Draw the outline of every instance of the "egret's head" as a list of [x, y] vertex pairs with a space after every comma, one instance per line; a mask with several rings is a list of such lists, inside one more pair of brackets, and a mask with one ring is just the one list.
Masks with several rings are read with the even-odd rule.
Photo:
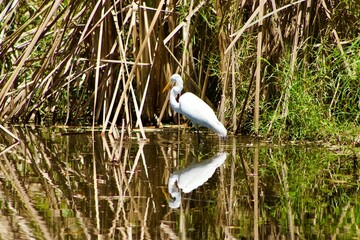
[[171, 79], [163, 90], [163, 92], [164, 92], [172, 86], [176, 85], [182, 88], [183, 86], [183, 82], [182, 77], [178, 74], [173, 74], [171, 77]]
[[178, 85], [183, 82], [182, 79], [182, 77], [178, 74], [174, 74], [171, 76], [171, 80], [172, 84], [178, 84]]

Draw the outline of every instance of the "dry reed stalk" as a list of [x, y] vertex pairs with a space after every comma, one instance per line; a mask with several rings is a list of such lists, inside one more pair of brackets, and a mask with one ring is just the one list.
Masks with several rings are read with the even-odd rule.
[[[207, 2], [203, 0], [187, 15], [185, 19], [174, 28], [163, 41], [164, 45], [166, 46], [167, 44], [174, 36], [178, 31], [192, 21], [191, 20], [191, 19], [195, 13], [197, 13], [200, 9], [200, 8]], [[174, 53], [168, 49], [170, 54]], [[175, 59], [176, 61], [176, 58]]]
[[[112, 160], [116, 157], [114, 157], [114, 152], [116, 151], [111, 152], [110, 147], [107, 140], [105, 136], [101, 136], [101, 140], [104, 151], [110, 160]], [[109, 137], [110, 139], [110, 143], [113, 148], [114, 149], [115, 149], [114, 144], [115, 146], [115, 141], [113, 141], [111, 140], [111, 136]]]
[[168, 105], [168, 103], [170, 96], [170, 92], [168, 92], [167, 96], [164, 102], [162, 107], [158, 118], [157, 119], [157, 126], [162, 126], [162, 125], [161, 121], [164, 115], [166, 109]]
[[[110, 64], [108, 71], [106, 75], [105, 86], [105, 91], [102, 91], [103, 99], [102, 110], [101, 108], [102, 114], [102, 119], [101, 123], [104, 124], [107, 115], [109, 104], [111, 105], [110, 100], [113, 88], [113, 83], [115, 80], [115, 68], [113, 64]], [[115, 54], [115, 50], [117, 45], [117, 43], [115, 39], [112, 47], [108, 55], [112, 55]]]
[[[97, 1], [86, 23], [79, 40], [78, 39], [78, 44], [75, 50], [75, 55], [78, 55], [81, 50], [81, 45], [88, 37], [92, 33], [97, 33], [93, 40], [96, 44], [94, 44], [95, 60], [95, 82], [94, 84], [95, 90], [91, 98], [93, 101], [93, 115], [92, 124], [94, 127], [95, 121], [99, 118], [101, 110], [103, 113], [103, 123], [107, 112], [108, 104], [108, 100], [112, 93], [111, 89], [113, 77], [111, 73], [114, 70], [111, 64], [108, 68], [108, 72], [110, 75], [100, 74], [100, 68], [105, 67], [101, 63], [104, 55], [106, 51], [109, 51], [108, 47], [113, 46], [109, 53], [110, 55], [114, 48], [115, 44], [112, 38], [110, 33], [112, 29], [110, 28], [108, 23], [109, 15], [115, 6], [119, 1], [114, 2], [112, 6], [106, 3], [102, 4], [102, 1]], [[99, 28], [99, 32], [95, 32], [96, 28]], [[95, 22], [90, 29], [90, 25], [95, 21]], [[99, 12], [100, 12], [100, 16], [97, 16]]]
[[[95, 121], [97, 109], [96, 110], [98, 95], [97, 97], [98, 91], [99, 82], [100, 74], [100, 61], [102, 50], [103, 31], [104, 25], [104, 21], [101, 21], [100, 24], [99, 29], [99, 33], [97, 41], [98, 44], [97, 49], [96, 59], [95, 76], [95, 81], [93, 109], [92, 125], [93, 131], [95, 126]], [[104, 15], [104, 7], [102, 7], [100, 13], [100, 18], [103, 19]], [[99, 1], [97, 2], [102, 2], [103, 5], [104, 3], [104, 1]]]
[[[141, 134], [142, 134], [143, 139], [146, 139], [145, 132], [143, 128], [143, 126], [141, 118], [142, 113], [142, 109], [139, 109], [137, 102], [136, 96], [133, 87], [131, 83], [130, 85], [130, 89], [132, 96], [137, 119], [136, 124], [137, 125], [139, 125]], [[132, 17], [133, 33], [136, 36], [136, 33], [134, 24], [136, 15], [134, 14], [138, 11], [133, 11]], [[141, 75], [138, 70], [137, 72], [136, 70], [137, 80], [137, 86], [141, 85], [141, 80], [140, 82]], [[150, 41], [149, 43], [150, 38], [148, 36], [147, 40], [148, 46], [149, 52], [150, 50]], [[145, 9], [145, 23], [146, 21], [145, 25], [147, 25], [147, 18], [146, 11]], [[122, 51], [124, 60], [126, 60], [125, 53], [125, 51]], [[144, 60], [142, 55], [139, 56], [142, 56], [142, 62], [148, 62], [148, 60]], [[145, 101], [146, 91], [143, 98], [144, 102]], [[145, 35], [146, 36], [142, 36], [139, 38], [143, 39], [147, 36]], [[149, 27], [147, 26], [146, 29], [147, 31]], [[140, 35], [142, 35], [143, 31], [142, 31]], [[146, 51], [142, 51], [145, 53], [146, 53]], [[135, 37], [134, 37], [135, 40], [137, 38]], [[124, 69], [128, 69], [127, 67]], [[149, 33], [147, 32], [146, 32], [147, 34]], [[118, 34], [119, 36], [119, 31]]]
[[[190, 72], [189, 59], [191, 54], [192, 54], [190, 49], [191, 45], [191, 40], [190, 42], [191, 36], [191, 34], [190, 29], [191, 31], [190, 25], [190, 21], [186, 23], [182, 29], [182, 39], [184, 42], [184, 51], [183, 49], [181, 60], [180, 60], [182, 68], [181, 69], [181, 75], [184, 75], [184, 72]], [[188, 12], [188, 15], [194, 15], [193, 11], [194, 1], [192, 0], [190, 0], [190, 4]]]
[[[306, 1], [305, 17], [304, 24], [304, 39], [307, 39], [309, 36], [310, 27], [311, 23], [311, 10], [314, 6], [313, 5], [314, 2], [312, 1]], [[305, 59], [307, 59], [306, 57]]]
[[207, 70], [205, 74], [204, 80], [202, 85], [201, 98], [203, 101], [206, 97], [206, 90], [207, 88], [210, 75], [210, 65], [208, 65]]
[[0, 152], [0, 156], [8, 152], [13, 148], [19, 144], [20, 144], [20, 142], [16, 142], [7, 147], [3, 150]]
[[224, 117], [225, 105], [227, 101], [227, 93], [228, 79], [229, 67], [230, 57], [229, 52], [225, 52], [226, 47], [227, 43], [226, 39], [225, 30], [221, 28], [224, 23], [224, 18], [226, 17], [226, 13], [223, 12], [223, 8], [222, 4], [224, 4], [220, 1], [216, 1], [215, 4], [216, 11], [217, 15], [217, 20], [220, 30], [218, 34], [218, 43], [220, 58], [220, 68], [221, 90], [221, 99], [219, 108], [218, 115], [220, 122], [224, 123]]
[[[157, 69], [162, 68], [163, 64], [166, 60], [166, 58], [161, 57], [160, 53], [162, 48], [161, 44], [159, 44], [163, 36], [163, 32], [166, 30], [160, 27], [153, 30], [153, 32], [148, 39], [148, 44], [146, 54], [143, 60], [150, 64], [146, 67], [142, 68], [142, 81], [140, 86], [137, 86], [138, 90], [141, 94], [141, 98], [140, 111], [143, 118], [147, 123], [152, 122], [152, 120], [157, 113], [156, 108], [158, 102], [162, 102], [163, 97], [159, 98], [159, 92], [161, 84], [161, 75], [157, 73]], [[144, 21], [143, 26], [146, 34], [149, 30], [149, 21], [152, 15], [152, 11], [156, 12], [156, 9], [146, 8], [144, 6]], [[164, 24], [164, 16], [168, 11], [162, 11], [162, 15], [159, 19], [157, 25], [158, 27]], [[136, 127], [138, 127], [140, 123], [136, 122]]]
[[[69, 76], [66, 77], [67, 81], [67, 85], [66, 89], [67, 95], [67, 101], [66, 105], [67, 103], [66, 110], [67, 108], [65, 123], [66, 126], [68, 122], [70, 117], [70, 87], [71, 77], [73, 73], [73, 65], [71, 64], [71, 60], [72, 60], [71, 58], [68, 62], [70, 66], [69, 69], [70, 67], [69, 72], [70, 72]], [[67, 65], [68, 67], [68, 64]]]
[[14, 134], [9, 130], [5, 128], [1, 123], [0, 125], [0, 129], [2, 130], [10, 136], [15, 140], [17, 141], [15, 142], [21, 142], [21, 140]]
[[259, 22], [259, 28], [257, 46], [257, 53], [256, 70], [255, 91], [255, 96], [254, 117], [254, 122], [255, 134], [258, 135], [259, 131], [259, 118], [260, 98], [260, 85], [262, 77], [261, 74], [261, 66], [262, 52], [263, 36], [264, 30], [263, 25], [263, 21], [262, 21], [264, 13], [264, 5], [265, 1], [264, 0], [260, 0], [259, 5], [259, 19], [261, 19]]
[[232, 109], [233, 113], [232, 120], [233, 129], [233, 133], [235, 133], [237, 129], [237, 113], [236, 109], [237, 105], [236, 92], [236, 88], [235, 69], [235, 56], [234, 51], [231, 51], [231, 73], [232, 71], [231, 78], [231, 84], [232, 90], [231, 88], [232, 94]]

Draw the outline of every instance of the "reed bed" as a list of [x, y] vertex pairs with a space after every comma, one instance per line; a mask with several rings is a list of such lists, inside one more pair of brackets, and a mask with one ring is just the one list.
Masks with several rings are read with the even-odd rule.
[[[256, 1], [205, 1], [198, 0], [182, 1], [72, 1], [34, 1], [31, 6], [24, 2], [13, 0], [0, 6], [0, 65], [0, 123], [9, 122], [33, 123], [47, 125], [101, 125], [103, 133], [107, 132], [114, 133], [117, 124], [121, 124], [124, 118], [128, 134], [135, 128], [139, 128], [142, 138], [146, 138], [144, 126], [152, 125], [161, 126], [163, 122], [177, 122], [176, 118], [169, 108], [167, 95], [161, 92], [172, 73], [180, 72], [185, 80], [185, 89], [198, 95], [216, 110], [220, 120], [234, 133], [253, 134], [284, 139], [307, 139], [329, 138], [342, 133], [334, 133], [335, 128], [359, 128], [359, 103], [360, 95], [358, 90], [359, 58], [360, 7], [357, 1]], [[320, 115], [308, 118], [306, 123], [301, 123], [302, 110], [311, 108]], [[305, 128], [305, 133], [291, 130], [294, 128]], [[316, 136], [312, 136], [313, 129], [317, 129]], [[299, 104], [302, 109], [293, 108]]]

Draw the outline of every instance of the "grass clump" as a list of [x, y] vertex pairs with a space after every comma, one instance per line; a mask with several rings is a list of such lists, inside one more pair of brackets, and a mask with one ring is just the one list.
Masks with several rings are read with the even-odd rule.
[[273, 75], [277, 76], [277, 94], [273, 94], [273, 98], [263, 104], [263, 108], [262, 121], [260, 133], [273, 139], [292, 140], [338, 140], [339, 136], [343, 136], [343, 140], [350, 140], [356, 138], [356, 131], [359, 127], [360, 99], [359, 82], [358, 77], [360, 74], [359, 68], [360, 60], [358, 55], [350, 53], [358, 52], [359, 40], [344, 49], [344, 55], [334, 46], [321, 46], [309, 52], [310, 58], [313, 58], [310, 64], [299, 63], [297, 68], [291, 76], [290, 67], [290, 57], [286, 58], [274, 67]]

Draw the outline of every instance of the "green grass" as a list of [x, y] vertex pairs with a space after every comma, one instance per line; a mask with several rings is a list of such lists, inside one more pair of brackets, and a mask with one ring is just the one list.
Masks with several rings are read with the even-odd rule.
[[[275, 65], [273, 74], [277, 77], [277, 86], [281, 87], [278, 94], [268, 102], [264, 102], [261, 123], [261, 134], [275, 139], [290, 140], [334, 140], [340, 136], [349, 141], [355, 138], [359, 127], [360, 100], [359, 81], [358, 77], [360, 74], [359, 68], [360, 58], [357, 54], [350, 54], [358, 51], [360, 45], [358, 40], [344, 49], [346, 55], [342, 55], [335, 46], [321, 46], [318, 48], [313, 48], [309, 53], [313, 59], [311, 63], [305, 67], [301, 62], [297, 67], [291, 79], [290, 70], [290, 56], [282, 60], [279, 64]], [[288, 90], [288, 95], [287, 102], [285, 95], [286, 90]]]

